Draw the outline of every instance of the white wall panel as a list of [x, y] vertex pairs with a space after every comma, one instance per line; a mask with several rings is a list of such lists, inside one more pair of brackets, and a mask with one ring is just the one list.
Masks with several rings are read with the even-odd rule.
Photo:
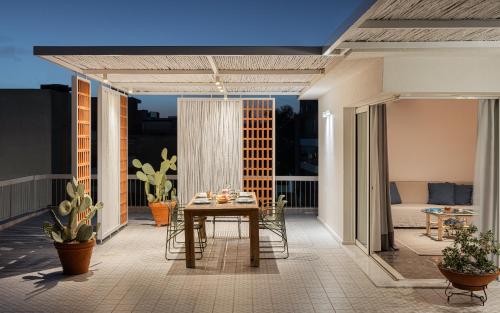
[[120, 227], [120, 94], [108, 88], [101, 86], [99, 90], [97, 114], [98, 124], [98, 176], [98, 199], [104, 203], [104, 208], [98, 214], [98, 222], [102, 224], [98, 234], [98, 239], [101, 240], [105, 238]]
[[178, 194], [180, 202], [187, 203], [196, 192], [210, 191], [217, 191], [225, 185], [230, 185], [236, 189], [242, 189], [242, 104], [240, 99], [188, 99], [178, 98], [178, 136], [178, 173]]

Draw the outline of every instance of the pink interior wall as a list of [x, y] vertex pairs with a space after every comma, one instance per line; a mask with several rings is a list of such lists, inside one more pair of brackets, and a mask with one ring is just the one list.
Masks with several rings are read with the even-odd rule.
[[389, 173], [391, 181], [433, 181], [472, 182], [474, 178], [474, 168], [476, 137], [477, 114], [478, 100], [400, 100], [387, 105], [388, 141]]

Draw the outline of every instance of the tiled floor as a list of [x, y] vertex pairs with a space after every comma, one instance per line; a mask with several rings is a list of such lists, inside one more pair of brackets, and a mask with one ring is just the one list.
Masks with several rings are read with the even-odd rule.
[[[319, 222], [311, 217], [290, 217], [287, 222], [290, 241], [290, 258], [286, 260], [261, 260], [261, 268], [250, 268], [246, 249], [248, 242], [237, 238], [217, 239], [196, 270], [185, 270], [182, 261], [164, 261], [165, 228], [153, 228], [150, 221], [139, 218], [131, 221], [129, 226], [95, 249], [90, 273], [75, 277], [65, 277], [61, 275], [56, 253], [49, 242], [42, 238], [38, 220], [32, 220], [0, 232], [0, 312], [165, 312], [256, 312], [475, 312], [498, 312], [500, 305], [500, 290], [496, 284], [489, 289], [490, 299], [484, 308], [470, 303], [467, 298], [453, 300], [453, 304], [447, 305], [442, 290], [401, 288], [377, 288]], [[235, 224], [220, 223], [219, 227], [236, 229]]]
[[403, 245], [399, 245], [397, 251], [391, 251], [377, 252], [378, 255], [404, 277], [410, 279], [434, 279], [442, 277], [436, 265], [442, 260], [442, 256], [422, 256], [417, 254]]

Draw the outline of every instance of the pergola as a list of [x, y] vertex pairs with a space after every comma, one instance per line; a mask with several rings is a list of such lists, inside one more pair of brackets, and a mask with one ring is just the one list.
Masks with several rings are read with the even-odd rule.
[[[197, 96], [195, 99], [184, 98], [179, 107], [179, 173], [178, 177], [179, 199], [186, 201], [195, 191], [229, 182], [238, 187], [240, 182], [243, 190], [256, 192], [260, 201], [273, 201], [275, 176], [274, 171], [274, 102], [273, 95], [299, 95], [320, 79], [333, 63], [334, 56], [324, 54], [324, 47], [282, 46], [200, 46], [196, 47], [152, 46], [70, 46], [66, 47], [33, 47], [35, 55], [75, 72], [72, 91], [73, 97], [73, 175], [86, 186], [86, 190], [90, 193], [90, 105], [91, 89], [90, 78], [99, 82], [97, 116], [98, 132], [98, 196], [108, 207], [97, 216], [102, 226], [97, 239], [103, 239], [127, 222], [127, 176], [128, 172], [127, 133], [127, 95], [162, 95]], [[207, 137], [211, 139], [224, 138], [220, 145], [204, 145], [200, 138]], [[199, 155], [210, 164], [211, 174], [203, 172], [204, 165], [198, 163]], [[220, 100], [221, 96], [249, 96], [250, 94], [259, 98], [226, 99]], [[195, 129], [202, 129], [198, 135], [192, 135]], [[227, 173], [226, 177], [220, 177], [219, 173]], [[223, 129], [212, 125], [225, 125]], [[228, 164], [232, 164], [231, 170], [227, 170]], [[203, 99], [198, 96], [208, 96]]]
[[323, 47], [283, 46], [186, 46], [182, 47], [168, 46], [114, 46], [108, 47], [100, 46], [94, 47], [88, 46], [72, 47], [34, 47], [34, 54], [40, 57], [80, 74], [104, 83], [129, 94], [156, 95], [194, 95], [199, 94], [208, 95], [213, 94], [236, 95], [297, 95], [307, 88], [325, 72], [334, 58], [329, 55], [323, 55]]

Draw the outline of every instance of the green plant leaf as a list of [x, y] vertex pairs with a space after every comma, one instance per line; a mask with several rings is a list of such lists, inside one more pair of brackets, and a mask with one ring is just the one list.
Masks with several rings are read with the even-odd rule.
[[132, 165], [137, 168], [141, 169], [142, 168], [142, 164], [140, 160], [136, 159], [135, 159], [132, 161]]
[[171, 164], [170, 166], [170, 170], [171, 169], [174, 171], [178, 170], [177, 169], [176, 164]]
[[161, 156], [163, 160], [167, 160], [168, 151], [167, 148], [164, 148], [161, 152]]
[[160, 186], [164, 177], [164, 176], [165, 175], [160, 172], [156, 172], [154, 175], [154, 185], [159, 186]]
[[167, 193], [172, 189], [172, 185], [173, 186], [171, 181], [170, 180], [166, 180], [165, 183], [165, 189], [164, 187], [165, 193]]
[[99, 202], [97, 203], [96, 203], [94, 207], [95, 207], [96, 210], [98, 210], [102, 209], [104, 205], [103, 202]]
[[137, 171], [136, 173], [136, 177], [140, 180], [146, 182], [148, 181], [148, 179], [146, 175], [147, 174], [145, 174], [141, 171]]
[[65, 200], [61, 202], [58, 207], [58, 211], [59, 215], [64, 216], [68, 215], [71, 211], [71, 202], [67, 200]]
[[66, 186], [66, 191], [69, 197], [74, 198], [75, 198], [76, 194], [75, 196], [75, 191], [74, 186], [72, 182], [68, 182]]
[[94, 234], [93, 232], [93, 228], [91, 225], [83, 224], [79, 227], [79, 228], [75, 239], [80, 242], [84, 242], [90, 240]]
[[144, 165], [143, 163], [142, 169], [145, 174], [150, 175], [154, 175], [155, 173], [154, 169], [153, 168], [150, 163], [145, 163]]
[[48, 222], [44, 222], [42, 227], [45, 234], [50, 238], [52, 238], [51, 234], [53, 230], [53, 225]]
[[79, 212], [83, 212], [90, 207], [91, 207], [92, 201], [92, 200], [89, 195], [85, 195], [83, 199], [80, 204], [79, 208]]
[[160, 168], [160, 173], [161, 171], [164, 175], [167, 172], [170, 167], [170, 162], [167, 160], [166, 160], [162, 162]]
[[155, 180], [153, 175], [149, 175], [147, 176], [148, 182], [150, 185], [155, 185]]
[[175, 155], [174, 154], [170, 160], [170, 163], [176, 163], [177, 159], [177, 156]]
[[81, 184], [78, 184], [76, 192], [80, 197], [84, 197], [83, 196], [85, 193], [85, 188], [84, 184], [80, 183]]
[[72, 179], [73, 186], [75, 189], [78, 184], [78, 179], [77, 181], [76, 177], [73, 176]]
[[155, 202], [155, 198], [154, 195], [150, 194], [147, 194], [147, 198], [148, 202]]
[[53, 230], [51, 233], [51, 238], [55, 241], [59, 243], [63, 243], [65, 241], [62, 238], [61, 234]]

